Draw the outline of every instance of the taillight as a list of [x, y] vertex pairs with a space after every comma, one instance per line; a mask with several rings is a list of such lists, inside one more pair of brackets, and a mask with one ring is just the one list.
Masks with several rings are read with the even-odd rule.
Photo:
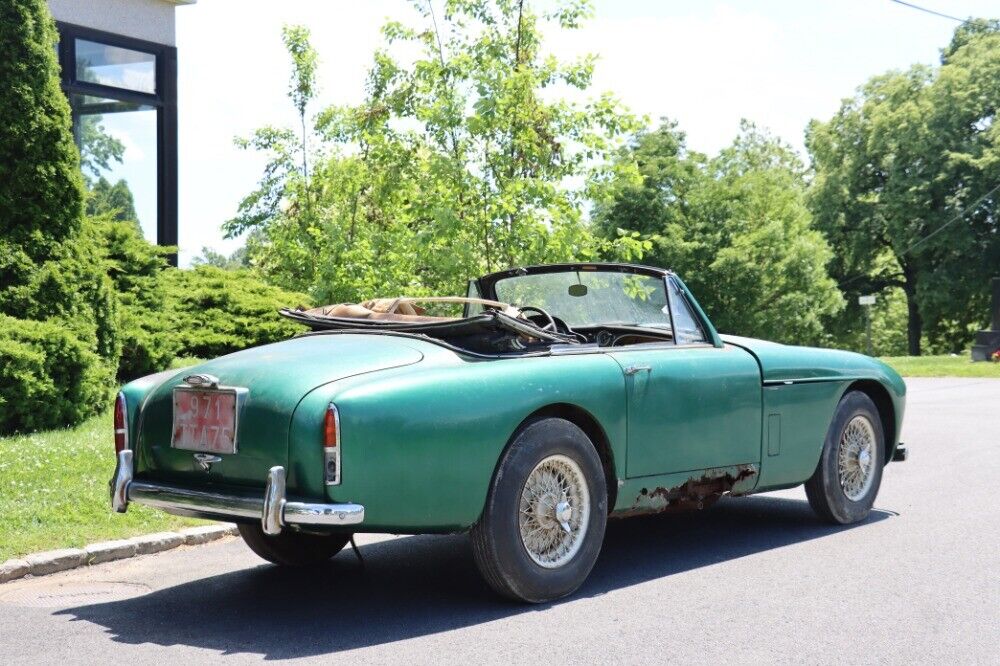
[[116, 455], [122, 451], [129, 448], [127, 420], [127, 409], [126, 400], [124, 394], [120, 392], [117, 396], [114, 408], [114, 438]]
[[338, 409], [331, 403], [327, 408], [324, 420], [324, 437], [323, 441], [324, 451], [324, 458], [325, 480], [326, 485], [338, 485], [340, 481], [340, 465], [341, 461], [340, 450], [340, 422]]

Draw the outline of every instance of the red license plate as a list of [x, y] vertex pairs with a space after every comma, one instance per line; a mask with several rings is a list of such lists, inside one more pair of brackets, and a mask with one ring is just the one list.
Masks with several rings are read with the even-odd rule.
[[171, 446], [180, 449], [195, 451], [232, 454], [236, 452], [237, 401], [235, 391], [217, 390], [201, 390], [177, 387], [173, 392], [173, 424]]

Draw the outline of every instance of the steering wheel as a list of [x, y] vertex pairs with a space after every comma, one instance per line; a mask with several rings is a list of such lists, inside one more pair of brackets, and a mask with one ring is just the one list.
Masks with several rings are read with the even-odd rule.
[[558, 332], [558, 329], [554, 319], [548, 312], [540, 308], [532, 306], [518, 307], [519, 312], [523, 313], [527, 311], [531, 311], [539, 313], [548, 320], [548, 323], [540, 327], [542, 331]]

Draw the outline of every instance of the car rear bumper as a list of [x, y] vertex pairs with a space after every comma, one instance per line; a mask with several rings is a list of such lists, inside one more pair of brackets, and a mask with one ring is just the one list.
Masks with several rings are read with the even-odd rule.
[[304, 526], [333, 527], [356, 525], [364, 521], [365, 507], [354, 503], [325, 504], [288, 501], [285, 497], [285, 471], [283, 467], [272, 467], [269, 471], [263, 496], [248, 496], [223, 494], [137, 480], [133, 479], [133, 453], [130, 449], [119, 452], [115, 474], [111, 482], [111, 499], [114, 510], [123, 514], [131, 501], [144, 504], [173, 514], [234, 521], [259, 520], [265, 533], [274, 535], [281, 532], [282, 527], [300, 525]]

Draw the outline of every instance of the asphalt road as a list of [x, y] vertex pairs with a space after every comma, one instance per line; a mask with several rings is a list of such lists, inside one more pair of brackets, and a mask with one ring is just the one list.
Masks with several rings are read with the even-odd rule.
[[997, 663], [1000, 638], [1000, 517], [996, 488], [1000, 473], [1000, 380], [912, 379], [903, 437], [911, 449], [911, 460], [888, 466], [874, 513], [866, 523], [846, 528], [829, 527], [813, 518], [801, 489], [725, 501], [702, 513], [612, 521], [600, 560], [586, 585], [570, 599], [541, 606], [514, 605], [495, 599], [477, 576], [466, 537], [363, 537], [364, 569], [347, 549], [319, 572], [284, 571], [260, 562], [236, 539], [0, 586], [0, 663], [234, 663], [290, 659], [392, 663], [824, 663]]

